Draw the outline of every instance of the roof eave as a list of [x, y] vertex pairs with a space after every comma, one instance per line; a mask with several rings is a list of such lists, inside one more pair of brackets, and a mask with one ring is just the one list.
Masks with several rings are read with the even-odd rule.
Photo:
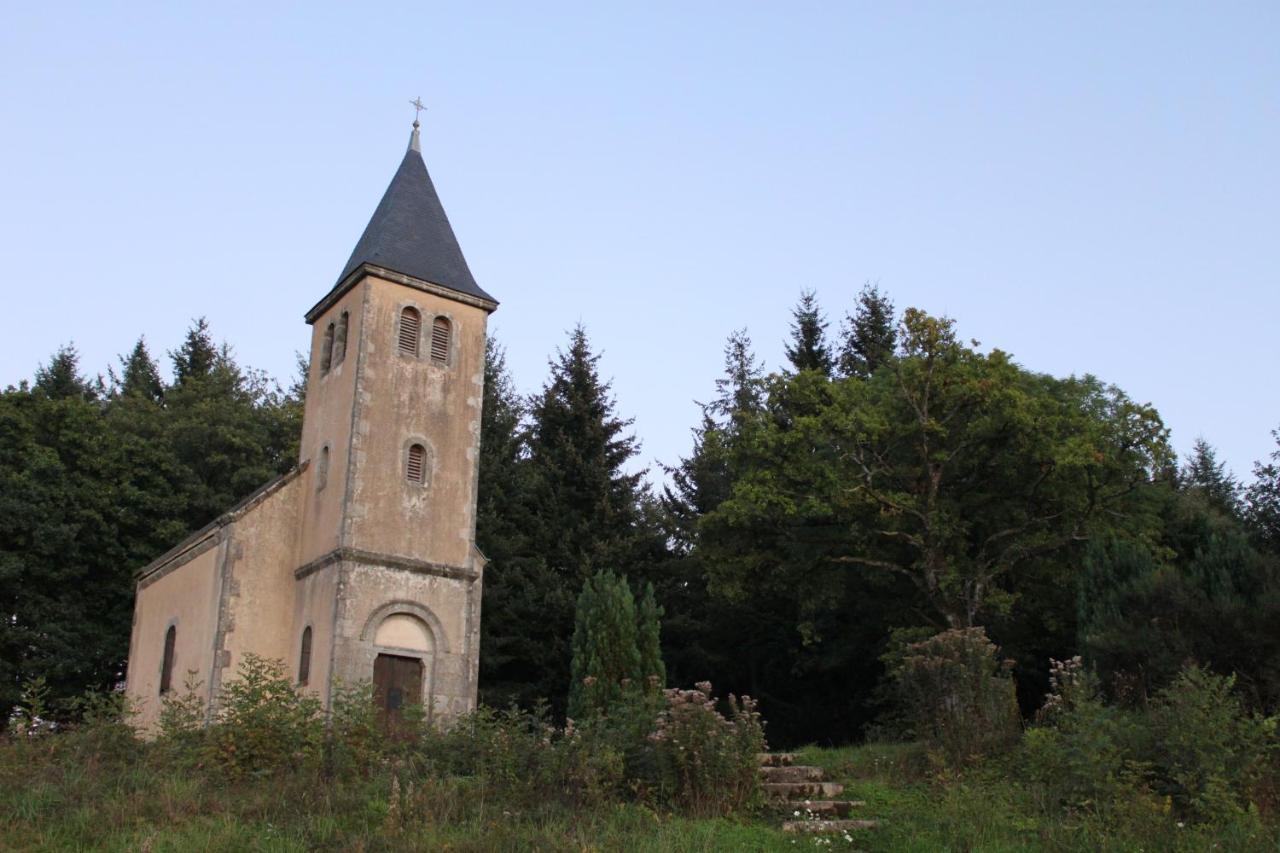
[[311, 324], [346, 293], [365, 277], [371, 275], [418, 290], [480, 308], [490, 314], [499, 306], [497, 301], [470, 294], [373, 264], [364, 261], [336, 284], [334, 288], [308, 311], [305, 316], [306, 323]]

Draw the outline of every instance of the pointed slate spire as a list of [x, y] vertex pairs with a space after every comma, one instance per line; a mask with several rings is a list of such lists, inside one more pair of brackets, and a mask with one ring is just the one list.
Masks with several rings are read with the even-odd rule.
[[339, 278], [339, 284], [363, 263], [375, 265], [465, 294], [496, 302], [493, 298], [478, 286], [469, 269], [421, 156], [418, 123], [415, 119], [408, 148], [400, 165]]

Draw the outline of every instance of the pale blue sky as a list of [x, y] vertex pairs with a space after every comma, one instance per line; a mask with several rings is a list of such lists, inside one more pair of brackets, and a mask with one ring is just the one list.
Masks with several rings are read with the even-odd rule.
[[727, 333], [746, 325], [771, 369], [780, 365], [789, 309], [801, 288], [815, 287], [835, 324], [864, 280], [877, 278], [899, 304], [954, 316], [963, 335], [1011, 351], [1025, 367], [1057, 374], [1092, 372], [1161, 409], [1180, 452], [1204, 434], [1239, 475], [1274, 447], [1268, 431], [1280, 424], [1280, 238], [1280, 3], [1020, 3], [338, 4], [210, 3], [184, 12], [169, 4], [7, 4], [0, 36], [0, 241], [7, 323], [0, 339], [0, 385], [26, 378], [60, 344], [74, 339], [89, 370], [101, 370], [143, 332], [157, 354], [176, 345], [190, 317], [203, 314], [245, 362], [287, 379], [308, 335], [301, 314], [332, 285], [400, 159], [413, 115], [407, 99], [424, 97], [424, 155], [478, 282], [503, 303], [492, 322], [523, 390], [541, 384], [548, 356], [579, 319], [590, 329], [623, 413], [635, 417], [646, 464], [687, 453], [697, 400], [709, 398]]

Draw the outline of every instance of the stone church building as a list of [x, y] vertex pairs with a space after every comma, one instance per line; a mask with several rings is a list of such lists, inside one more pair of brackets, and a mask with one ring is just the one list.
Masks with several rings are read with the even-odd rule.
[[286, 661], [298, 683], [328, 703], [335, 684], [373, 681], [378, 702], [389, 712], [418, 702], [439, 718], [472, 710], [476, 697], [483, 556], [474, 543], [486, 321], [498, 303], [476, 285], [423, 162], [416, 120], [408, 150], [336, 284], [304, 316], [312, 331], [299, 464], [139, 571], [126, 687], [144, 728], [154, 725], [165, 693], [183, 690], [191, 672], [208, 707], [247, 653]]

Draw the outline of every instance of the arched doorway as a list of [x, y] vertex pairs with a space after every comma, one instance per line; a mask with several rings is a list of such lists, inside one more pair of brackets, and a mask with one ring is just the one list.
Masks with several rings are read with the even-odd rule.
[[402, 723], [406, 709], [415, 706], [431, 706], [424, 683], [434, 651], [434, 642], [431, 629], [423, 620], [410, 613], [395, 612], [388, 615], [378, 624], [374, 637], [375, 656], [373, 664], [373, 680], [375, 699], [381, 716], [387, 726], [393, 729]]

